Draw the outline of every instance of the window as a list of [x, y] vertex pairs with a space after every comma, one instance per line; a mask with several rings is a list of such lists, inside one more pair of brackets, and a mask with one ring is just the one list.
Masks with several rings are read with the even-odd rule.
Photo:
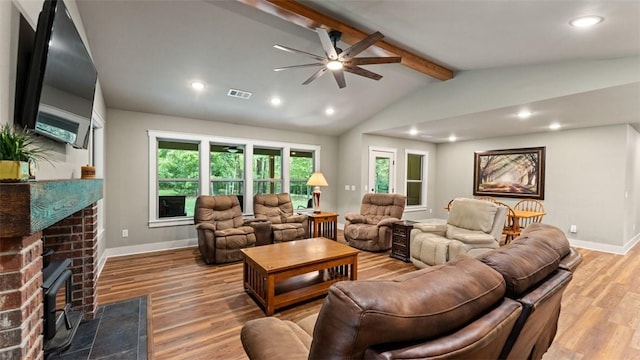
[[158, 218], [188, 216], [193, 216], [195, 200], [199, 193], [199, 145], [195, 143], [159, 140], [157, 149], [158, 213]]
[[406, 152], [406, 186], [407, 206], [426, 206], [426, 163], [427, 153]]
[[311, 197], [312, 188], [306, 185], [306, 182], [314, 171], [314, 160], [312, 151], [292, 150], [290, 154], [289, 179], [290, 177], [290, 192], [292, 203], [294, 209], [303, 209], [312, 207], [312, 195]]
[[253, 160], [254, 194], [276, 194], [282, 192], [282, 162], [281, 149], [271, 149], [254, 147]]
[[222, 145], [210, 144], [210, 183], [209, 195], [237, 195], [239, 199], [241, 207], [244, 212], [244, 163], [245, 159], [244, 152], [244, 147], [240, 145]]
[[253, 207], [253, 193], [292, 193], [292, 199], [296, 208], [306, 207], [311, 189], [305, 185], [307, 180], [314, 169], [319, 169], [320, 147], [316, 145], [286, 143], [251, 139], [231, 138], [153, 130], [149, 130], [148, 154], [149, 158], [149, 227], [158, 227], [182, 225], [192, 225], [196, 198], [200, 195], [234, 195], [238, 196], [244, 214], [251, 215]]

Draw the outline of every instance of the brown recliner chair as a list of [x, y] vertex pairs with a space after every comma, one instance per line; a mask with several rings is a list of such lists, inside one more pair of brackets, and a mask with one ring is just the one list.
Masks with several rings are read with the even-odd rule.
[[289, 241], [307, 238], [308, 231], [307, 216], [293, 213], [293, 207], [289, 193], [281, 193], [279, 194], [256, 194], [254, 197], [254, 215], [256, 219], [262, 219], [270, 221], [272, 225], [272, 239], [274, 243]]
[[355, 213], [349, 213], [345, 214], [344, 236], [349, 245], [356, 248], [368, 251], [385, 251], [391, 248], [391, 223], [398, 221], [402, 218], [406, 202], [406, 196], [398, 194], [365, 194], [363, 197], [359, 214]]
[[240, 249], [255, 246], [256, 238], [253, 228], [248, 225], [253, 219], [244, 222], [238, 199], [235, 195], [227, 196], [211, 196], [201, 195], [196, 199], [194, 221], [197, 231], [199, 249], [206, 264], [217, 264], [238, 261], [242, 259]]

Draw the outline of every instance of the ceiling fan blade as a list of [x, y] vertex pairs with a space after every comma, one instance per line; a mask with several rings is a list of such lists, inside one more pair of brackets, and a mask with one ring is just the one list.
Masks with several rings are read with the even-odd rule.
[[339, 55], [338, 60], [345, 61], [349, 60], [353, 57], [365, 50], [376, 42], [385, 36], [379, 32], [375, 32], [364, 39], [358, 42], [345, 50]]
[[322, 67], [317, 71], [303, 83], [303, 85], [307, 85], [313, 81], [314, 80], [323, 75], [328, 70], [326, 67]]
[[337, 69], [339, 70], [335, 70], [331, 71], [340, 89], [346, 87], [346, 83], [344, 73], [345, 72], [341, 69]]
[[365, 77], [375, 80], [379, 80], [383, 77], [380, 75], [365, 69], [361, 68], [357, 66], [346, 66], [342, 68], [348, 72]]
[[319, 61], [322, 61], [327, 60], [324, 57], [303, 51], [276, 44], [275, 46], [274, 44], [274, 48], [285, 51], [293, 53], [306, 55]]
[[397, 63], [401, 62], [402, 57], [362, 57], [360, 58], [352, 58], [351, 60], [343, 62], [346, 64], [353, 65], [361, 65], [378, 64]]
[[338, 57], [338, 55], [327, 32], [324, 28], [319, 28], [315, 29], [320, 39], [320, 41], [325, 52], [327, 56], [330, 60], [336, 60]]
[[305, 64], [288, 66], [276, 68], [274, 68], [274, 71], [281, 71], [296, 68], [300, 68], [318, 66], [324, 66], [324, 64], [322, 63], [312, 63], [310, 64]]

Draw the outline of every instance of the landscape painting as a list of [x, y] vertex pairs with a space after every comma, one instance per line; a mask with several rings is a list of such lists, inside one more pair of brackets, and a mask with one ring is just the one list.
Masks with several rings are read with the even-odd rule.
[[544, 199], [545, 147], [528, 148], [482, 151], [475, 152], [474, 165], [474, 188], [473, 195], [478, 196], [489, 196]]

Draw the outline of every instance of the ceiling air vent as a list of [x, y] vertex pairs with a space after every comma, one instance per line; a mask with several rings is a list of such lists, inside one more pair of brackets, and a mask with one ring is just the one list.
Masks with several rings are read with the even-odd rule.
[[250, 98], [252, 94], [252, 93], [246, 91], [234, 89], [230, 89], [228, 93], [228, 96], [233, 97], [244, 99], [246, 100]]

